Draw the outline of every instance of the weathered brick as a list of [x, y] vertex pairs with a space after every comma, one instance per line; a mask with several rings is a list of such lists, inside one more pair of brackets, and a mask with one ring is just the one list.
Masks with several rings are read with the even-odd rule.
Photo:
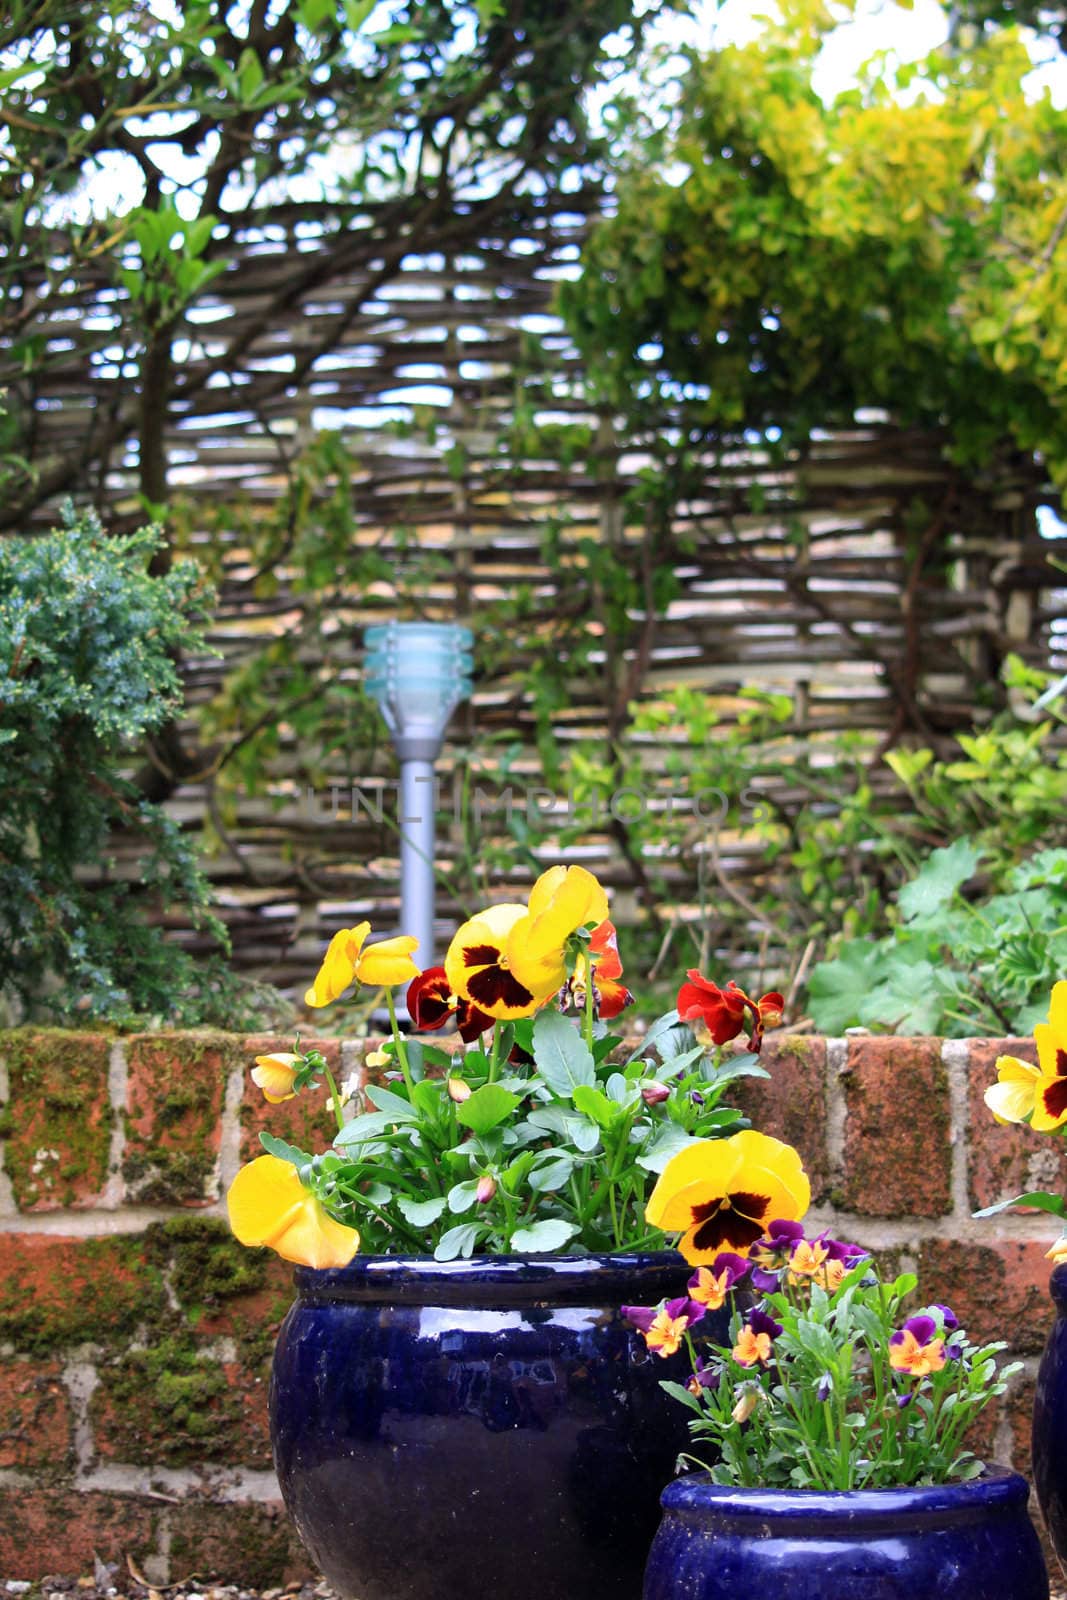
[[968, 1178], [970, 1203], [975, 1210], [1032, 1189], [1050, 1189], [1059, 1193], [1067, 1189], [1067, 1151], [1062, 1140], [1033, 1132], [1027, 1125], [999, 1126], [982, 1098], [987, 1087], [996, 1082], [995, 1058], [1010, 1054], [1033, 1064], [1037, 1060], [1033, 1039], [1012, 1038], [1003, 1040], [978, 1040], [970, 1043], [968, 1086], [969, 1138]]
[[91, 1399], [90, 1417], [95, 1448], [103, 1458], [131, 1463], [183, 1466], [204, 1462], [269, 1469], [271, 1462], [267, 1400], [268, 1360], [261, 1361], [255, 1371], [239, 1362], [219, 1362], [198, 1342], [185, 1335], [175, 1335], [130, 1352], [99, 1370], [99, 1384]]
[[1040, 1353], [1055, 1314], [1048, 1292], [1050, 1265], [1044, 1255], [1045, 1245], [1031, 1241], [1000, 1240], [984, 1246], [938, 1238], [924, 1242], [919, 1257], [919, 1293], [923, 1300], [948, 1303], [975, 1342], [1006, 1340], [1014, 1354]]
[[898, 1038], [850, 1038], [844, 1082], [847, 1110], [843, 1204], [846, 1209], [870, 1216], [939, 1216], [951, 1210], [951, 1154], [949, 1138], [949, 1099], [947, 1075], [940, 1059], [940, 1042], [932, 1039]]
[[1010, 1464], [1025, 1477], [1031, 1477], [1031, 1438], [1036, 1379], [1024, 1378], [1014, 1386], [1003, 1399], [1002, 1404], [1010, 1426], [1012, 1441], [1012, 1455]]
[[129, 1198], [146, 1203], [195, 1206], [207, 1204], [218, 1198], [218, 1156], [226, 1075], [238, 1047], [231, 1035], [204, 1033], [141, 1034], [128, 1039], [127, 1145], [122, 1168]]
[[280, 1502], [273, 1504], [238, 1504], [215, 1505], [202, 1502], [185, 1502], [171, 1511], [170, 1560], [172, 1569], [179, 1572], [195, 1570], [201, 1580], [214, 1578], [226, 1583], [260, 1588], [317, 1578]]
[[110, 1040], [101, 1034], [25, 1029], [2, 1036], [0, 1052], [8, 1067], [10, 1094], [0, 1127], [5, 1135], [4, 1163], [18, 1207], [27, 1212], [46, 1212], [70, 1206], [87, 1207], [99, 1204], [108, 1179], [110, 1146], [114, 1115], [109, 1098], [108, 1075]]
[[293, 1267], [268, 1250], [251, 1250], [237, 1243], [222, 1219], [189, 1213], [150, 1226], [145, 1235], [146, 1259], [160, 1268], [178, 1305], [180, 1324], [203, 1339], [230, 1338], [236, 1340], [242, 1361], [252, 1366], [269, 1359], [280, 1324], [293, 1301]]
[[94, 1555], [104, 1561], [118, 1563], [124, 1572], [127, 1555], [140, 1564], [158, 1548], [158, 1525], [163, 1512], [159, 1503], [133, 1496], [104, 1493], [80, 1493], [66, 1489], [26, 1489], [0, 1486], [0, 1570], [6, 1578], [36, 1580], [51, 1574], [74, 1576], [94, 1572]]
[[[292, 1037], [260, 1036], [242, 1040], [242, 1058], [245, 1069], [244, 1087], [240, 1111], [241, 1133], [241, 1160], [246, 1163], [264, 1152], [258, 1134], [265, 1131], [313, 1153], [328, 1147], [336, 1131], [336, 1120], [325, 1104], [329, 1092], [324, 1083], [316, 1090], [304, 1090], [292, 1099], [276, 1104], [267, 1103], [261, 1090], [252, 1082], [250, 1074], [257, 1055], [293, 1051]], [[318, 1047], [340, 1087], [341, 1080], [341, 1044], [339, 1040], [301, 1038], [301, 1048]]]
[[811, 1182], [813, 1204], [825, 1199], [829, 1189], [830, 1173], [826, 1136], [829, 1113], [826, 1066], [826, 1040], [798, 1035], [767, 1039], [759, 1063], [770, 1075], [769, 1079], [743, 1078], [730, 1085], [726, 1099], [743, 1111], [756, 1128], [795, 1147], [800, 1153]]
[[0, 1233], [0, 1340], [10, 1340], [19, 1351], [52, 1355], [62, 1348], [90, 1340], [104, 1342], [127, 1339], [138, 1326], [160, 1316], [166, 1306], [160, 1273], [145, 1260], [142, 1241], [136, 1237], [112, 1237], [91, 1239]]
[[67, 1470], [70, 1464], [72, 1437], [69, 1399], [61, 1378], [61, 1367], [55, 1362], [14, 1361], [0, 1365], [0, 1468], [14, 1468], [49, 1477]]

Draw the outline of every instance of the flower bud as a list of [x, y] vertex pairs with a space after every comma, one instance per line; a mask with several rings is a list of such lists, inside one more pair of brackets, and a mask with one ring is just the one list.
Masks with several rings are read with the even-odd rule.
[[739, 1424], [743, 1424], [748, 1421], [759, 1405], [760, 1391], [755, 1388], [749, 1388], [743, 1392], [732, 1410], [731, 1414], [733, 1421]]
[[472, 1091], [470, 1085], [461, 1079], [450, 1076], [447, 1080], [447, 1091], [450, 1098], [455, 1104], [461, 1104], [470, 1098]]
[[641, 1089], [641, 1095], [645, 1104], [649, 1106], [657, 1105], [669, 1099], [671, 1090], [668, 1085], [655, 1079], [644, 1084]]
[[490, 1174], [484, 1174], [479, 1178], [476, 1191], [476, 1203], [485, 1204], [491, 1201], [495, 1196], [497, 1189], [496, 1179]]

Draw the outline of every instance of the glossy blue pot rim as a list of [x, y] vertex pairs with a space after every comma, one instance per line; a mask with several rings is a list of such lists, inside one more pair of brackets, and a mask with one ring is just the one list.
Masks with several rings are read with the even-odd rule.
[[293, 1277], [300, 1298], [305, 1301], [453, 1305], [527, 1303], [548, 1300], [555, 1304], [613, 1303], [653, 1304], [666, 1295], [680, 1295], [692, 1270], [677, 1251], [664, 1251], [573, 1256], [551, 1255], [497, 1255], [440, 1262], [429, 1256], [358, 1256], [345, 1268], [326, 1270], [297, 1267]]
[[925, 1525], [985, 1520], [991, 1514], [1017, 1510], [1028, 1502], [1029, 1485], [1022, 1476], [1008, 1468], [992, 1463], [978, 1479], [948, 1484], [841, 1491], [768, 1489], [714, 1485], [706, 1473], [693, 1473], [674, 1480], [664, 1489], [660, 1502], [666, 1512], [705, 1524], [712, 1518], [716, 1526], [735, 1524], [743, 1528], [757, 1521], [765, 1531], [792, 1537], [808, 1523], [815, 1531], [827, 1532], [831, 1524], [847, 1521], [850, 1534], [860, 1529], [885, 1529], [910, 1525], [920, 1518]]

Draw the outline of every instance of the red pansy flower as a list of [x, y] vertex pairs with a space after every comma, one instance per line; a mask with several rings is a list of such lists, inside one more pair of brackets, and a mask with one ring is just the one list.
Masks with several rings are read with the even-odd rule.
[[748, 1032], [750, 1048], [759, 1053], [765, 1027], [776, 1027], [781, 1023], [784, 1006], [783, 996], [776, 992], [765, 993], [758, 1001], [752, 999], [731, 979], [724, 989], [706, 979], [694, 968], [687, 972], [687, 980], [678, 991], [677, 1006], [680, 1019], [686, 1022], [703, 1021], [716, 1045], [722, 1045], [735, 1038], [743, 1031]]

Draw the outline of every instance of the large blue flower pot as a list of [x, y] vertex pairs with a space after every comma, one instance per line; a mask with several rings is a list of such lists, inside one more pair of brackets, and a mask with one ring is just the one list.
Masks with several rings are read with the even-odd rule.
[[[303, 1541], [332, 1584], [351, 1600], [466, 1600], [489, 1594], [512, 1600], [640, 1600], [642, 1568], [659, 1518], [659, 1496], [688, 1440], [685, 1409], [662, 1394], [659, 1379], [686, 1377], [685, 1359], [650, 1357], [619, 1316], [622, 1303], [649, 1304], [682, 1293], [690, 1270], [675, 1252], [602, 1257], [505, 1257], [443, 1263], [417, 1258], [360, 1258], [339, 1272], [296, 1271], [297, 1299], [280, 1331], [271, 1384], [272, 1437], [284, 1499]], [[727, 1317], [719, 1312], [718, 1333], [725, 1337]]]
[[968, 1483], [836, 1493], [808, 1490], [741, 1489], [713, 1485], [706, 1474], [693, 1474], [669, 1484], [662, 1497], [663, 1519], [649, 1555], [643, 1600], [815, 1600], [1048, 1600], [1049, 1585], [1038, 1538], [1027, 1513], [1028, 1489], [1025, 1479], [1006, 1469], [992, 1466], [982, 1477]]
[[1067, 1266], [1057, 1266], [1051, 1273], [1050, 1292], [1056, 1308], [1056, 1319], [1049, 1334], [1038, 1372], [1033, 1418], [1032, 1457], [1035, 1486], [1051, 1542], [1062, 1565], [1067, 1569]]

